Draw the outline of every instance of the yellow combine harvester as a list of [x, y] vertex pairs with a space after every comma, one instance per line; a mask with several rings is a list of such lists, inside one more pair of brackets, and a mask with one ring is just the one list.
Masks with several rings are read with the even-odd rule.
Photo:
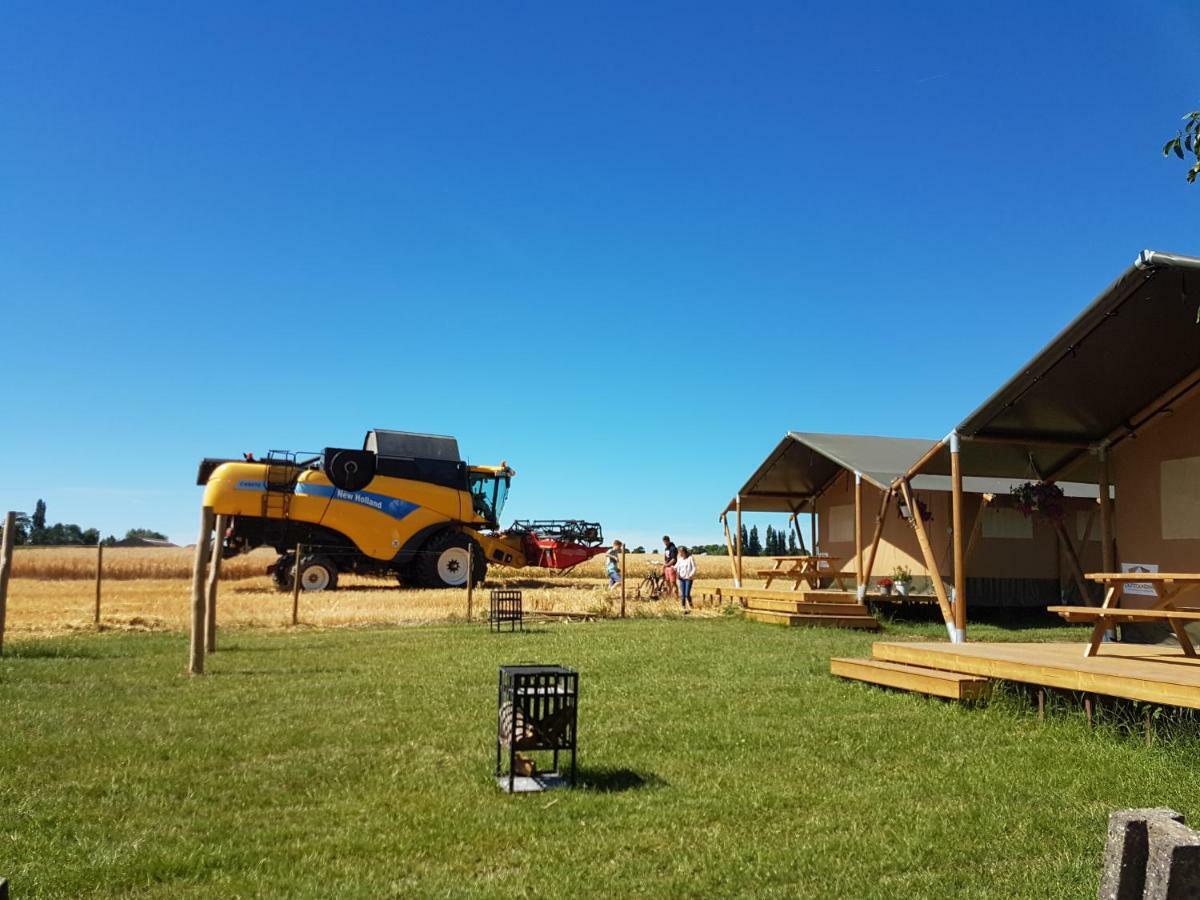
[[[465, 586], [469, 560], [474, 582], [483, 580], [488, 563], [517, 567], [534, 565], [565, 570], [605, 551], [600, 525], [576, 520], [519, 522], [500, 533], [499, 519], [514, 472], [507, 466], [470, 466], [461, 460], [455, 438], [375, 429], [368, 432], [362, 449], [326, 448], [322, 454], [298, 461], [295, 454], [272, 451], [266, 459], [204, 459], [196, 482], [205, 487], [204, 504], [232, 522], [221, 539], [223, 556], [232, 556], [262, 546], [274, 547], [281, 556], [269, 569], [279, 587], [290, 589], [297, 570], [304, 590], [333, 590], [341, 572], [375, 575], [395, 574], [403, 584], [426, 587]], [[304, 547], [298, 567], [294, 552], [298, 544]]]

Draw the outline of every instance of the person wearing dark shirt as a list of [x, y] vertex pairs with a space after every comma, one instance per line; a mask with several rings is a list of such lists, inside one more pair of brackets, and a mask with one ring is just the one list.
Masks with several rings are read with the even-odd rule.
[[675, 567], [678, 559], [678, 551], [676, 546], [666, 534], [662, 538], [664, 546], [664, 559], [663, 574], [671, 595], [678, 596], [678, 588], [677, 575]]

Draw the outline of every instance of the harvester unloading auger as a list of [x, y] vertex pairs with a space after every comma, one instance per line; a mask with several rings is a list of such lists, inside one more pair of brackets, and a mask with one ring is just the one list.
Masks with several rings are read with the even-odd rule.
[[[335, 589], [339, 573], [397, 576], [402, 584], [425, 587], [465, 586], [469, 567], [473, 582], [483, 581], [488, 564], [568, 569], [606, 551], [600, 524], [574, 520], [519, 521], [500, 532], [499, 519], [514, 472], [504, 462], [499, 466], [470, 466], [461, 460], [455, 438], [376, 429], [368, 432], [362, 449], [326, 448], [322, 454], [299, 461], [294, 453], [272, 451], [266, 459], [203, 459], [196, 482], [205, 487], [203, 503], [231, 522], [221, 539], [223, 556], [233, 556], [261, 546], [273, 547], [281, 556], [269, 570], [280, 588], [290, 588], [297, 573], [305, 590]], [[297, 566], [295, 547], [305, 548]]]

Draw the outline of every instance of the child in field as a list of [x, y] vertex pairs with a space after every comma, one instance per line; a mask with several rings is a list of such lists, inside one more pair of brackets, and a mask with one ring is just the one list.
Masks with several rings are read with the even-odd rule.
[[678, 559], [675, 566], [679, 587], [681, 603], [684, 613], [688, 614], [693, 607], [691, 592], [693, 583], [696, 573], [696, 564], [689, 551], [686, 547], [678, 547]]
[[621, 582], [620, 563], [620, 559], [623, 549], [623, 543], [618, 540], [614, 540], [612, 545], [606, 554], [606, 571], [609, 581], [608, 590], [610, 591]]

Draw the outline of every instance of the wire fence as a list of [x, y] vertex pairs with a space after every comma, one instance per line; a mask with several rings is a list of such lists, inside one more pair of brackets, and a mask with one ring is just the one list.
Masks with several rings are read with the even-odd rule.
[[[445, 549], [410, 552], [391, 570], [386, 562], [371, 563], [353, 546], [313, 543], [300, 545], [301, 576], [298, 584], [293, 576], [296, 552], [262, 548], [223, 559], [202, 574], [207, 592], [215, 570], [221, 625], [274, 627], [300, 625], [418, 624], [460, 621], [480, 622], [487, 618], [487, 588], [522, 589], [526, 608], [534, 615], [588, 618], [659, 615], [670, 611], [670, 603], [650, 603], [636, 591], [641, 578], [651, 569], [652, 557], [632, 555], [622, 562], [623, 581], [609, 585], [602, 555], [567, 572], [535, 568], [475, 567], [484, 561], [480, 552], [445, 555]], [[188, 626], [195, 581], [196, 547], [144, 547], [23, 545], [9, 548], [8, 562], [0, 567], [0, 652], [5, 628], [26, 633], [53, 633], [78, 630], [178, 630]], [[449, 588], [422, 587], [436, 577], [452, 582]], [[472, 569], [469, 589], [466, 566]]]

